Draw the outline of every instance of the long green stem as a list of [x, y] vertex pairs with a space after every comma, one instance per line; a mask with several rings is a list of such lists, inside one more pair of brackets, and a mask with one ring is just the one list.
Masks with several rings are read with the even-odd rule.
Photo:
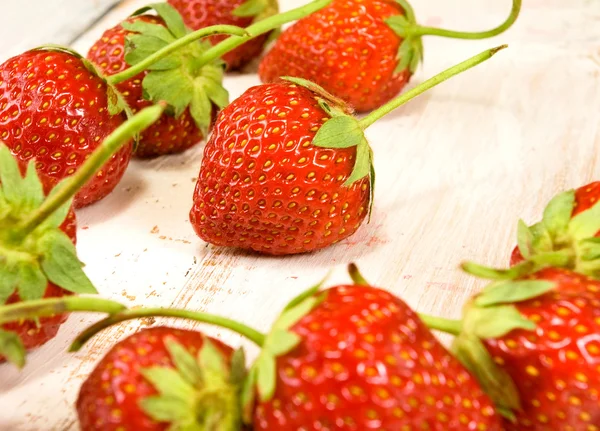
[[134, 77], [165, 57], [182, 47], [200, 39], [213, 35], [220, 34], [228, 34], [235, 35], [239, 37], [249, 35], [245, 29], [236, 26], [228, 25], [216, 25], [197, 30], [171, 43], [165, 47], [157, 51], [140, 62], [119, 73], [113, 75], [107, 78], [110, 83], [115, 85]]
[[199, 58], [199, 64], [207, 64], [215, 60], [251, 39], [257, 36], [278, 28], [287, 23], [293, 21], [303, 18], [321, 9], [330, 4], [332, 0], [316, 0], [306, 5], [265, 19], [255, 23], [246, 28], [248, 35], [243, 37], [232, 36], [204, 52]]
[[443, 29], [423, 26], [418, 26], [410, 33], [419, 36], [428, 35], [439, 36], [448, 38], [465, 39], [473, 40], [493, 37], [502, 33], [512, 26], [518, 17], [521, 9], [522, 0], [513, 0], [512, 8], [509, 16], [506, 21], [496, 28], [490, 30], [479, 32], [467, 32]]
[[19, 227], [21, 236], [25, 236], [31, 232], [49, 216], [72, 198], [84, 184], [88, 182], [96, 173], [126, 142], [158, 120], [165, 108], [165, 104], [161, 103], [144, 109], [123, 124], [107, 137], [104, 141], [80, 167], [74, 174], [63, 181], [57, 188], [56, 192], [51, 194], [36, 211], [23, 221]]
[[372, 112], [361, 120], [359, 122], [362, 128], [366, 129], [378, 120], [409, 101], [435, 86], [487, 60], [499, 51], [507, 47], [506, 44], [501, 46], [487, 50], [461, 63], [454, 66], [431, 78]]
[[112, 314], [120, 312], [127, 308], [123, 305], [114, 301], [94, 297], [72, 296], [73, 297], [51, 298], [20, 302], [12, 304], [6, 305], [0, 307], [0, 325], [11, 322], [52, 316], [66, 312], [78, 311], [95, 312]]
[[431, 329], [440, 331], [454, 335], [459, 335], [462, 329], [462, 322], [459, 320], [454, 320], [423, 314], [418, 314], [423, 323]]
[[102, 330], [113, 325], [124, 321], [146, 317], [173, 317], [193, 320], [198, 322], [207, 323], [231, 330], [247, 338], [259, 346], [263, 346], [265, 339], [265, 335], [248, 326], [230, 319], [215, 315], [199, 312], [175, 309], [150, 308], [146, 309], [127, 310], [110, 316], [89, 327], [77, 337], [70, 347], [70, 351], [78, 351], [89, 339]]

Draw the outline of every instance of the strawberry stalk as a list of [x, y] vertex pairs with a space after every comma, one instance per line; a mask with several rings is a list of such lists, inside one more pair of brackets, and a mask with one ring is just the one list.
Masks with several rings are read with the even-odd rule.
[[179, 49], [191, 43], [210, 36], [220, 34], [227, 34], [239, 36], [247, 36], [249, 33], [242, 28], [230, 25], [216, 25], [197, 30], [182, 37], [170, 44], [147, 57], [142, 61], [134, 65], [119, 73], [110, 76], [106, 78], [109, 83], [116, 85], [134, 77], [140, 73], [146, 70], [159, 61], [165, 58]]
[[124, 144], [158, 120], [165, 108], [164, 104], [157, 104], [141, 111], [114, 131], [94, 152], [74, 174], [63, 181], [43, 203], [40, 207], [30, 214], [18, 227], [19, 236], [24, 237], [33, 231], [45, 220], [69, 201]]
[[198, 60], [200, 64], [206, 64], [219, 58], [230, 51], [242, 45], [249, 40], [260, 35], [276, 29], [289, 22], [297, 20], [309, 15], [321, 9], [330, 4], [332, 0], [316, 0], [306, 5], [291, 10], [287, 12], [272, 16], [248, 26], [245, 30], [247, 35], [242, 37], [236, 36], [232, 36], [221, 42], [203, 53]]
[[409, 101], [435, 86], [485, 61], [489, 59], [499, 51], [507, 47], [507, 45], [502, 45], [497, 47], [487, 50], [471, 58], [452, 67], [429, 79], [379, 108], [369, 114], [359, 121], [360, 127], [364, 130], [372, 125], [378, 120]]

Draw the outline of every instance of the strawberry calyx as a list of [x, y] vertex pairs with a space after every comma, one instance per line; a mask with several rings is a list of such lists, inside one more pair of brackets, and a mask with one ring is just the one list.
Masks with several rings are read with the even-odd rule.
[[552, 267], [569, 269], [596, 279], [600, 279], [600, 238], [596, 237], [600, 229], [600, 202], [574, 216], [572, 214], [576, 204], [575, 190], [571, 190], [559, 194], [553, 198], [545, 209], [541, 221], [531, 226], [527, 226], [521, 219], [518, 225], [518, 245], [523, 261], [507, 270], [486, 267], [471, 263], [463, 265], [466, 271], [474, 275], [492, 279], [513, 279], [535, 273], [544, 268]]
[[232, 15], [239, 17], [254, 17], [253, 23], [269, 17], [275, 15], [279, 12], [279, 5], [278, 0], [248, 0], [232, 11]]
[[423, 60], [423, 51], [422, 36], [431, 35], [450, 38], [475, 40], [489, 38], [500, 34], [509, 29], [517, 19], [520, 13], [522, 0], [513, 0], [510, 14], [506, 20], [500, 25], [490, 30], [478, 32], [466, 32], [450, 30], [421, 26], [417, 22], [413, 8], [407, 0], [395, 0], [403, 10], [404, 14], [395, 15], [386, 19], [386, 23], [402, 40], [399, 47], [397, 55], [398, 64], [394, 73], [399, 73], [407, 69], [412, 75]]
[[158, 394], [144, 398], [139, 401], [140, 408], [151, 418], [158, 422], [167, 422], [171, 430], [227, 431], [241, 428], [241, 413], [239, 399], [240, 389], [245, 376], [245, 357], [242, 348], [234, 352], [229, 367], [225, 357], [206, 336], [196, 357], [182, 345], [173, 339], [167, 339], [164, 344], [175, 367], [159, 366], [146, 367], [140, 370], [143, 377], [157, 390]]
[[287, 305], [266, 336], [261, 346], [261, 352], [248, 372], [243, 388], [241, 398], [244, 422], [250, 424], [252, 420], [252, 413], [257, 394], [261, 402], [269, 401], [275, 394], [277, 377], [276, 370], [276, 358], [290, 352], [302, 341], [300, 337], [289, 329], [326, 299], [326, 293], [318, 293], [328, 277], [325, 277], [322, 281], [303, 292], [295, 298]]
[[217, 34], [227, 34], [246, 35], [245, 31], [240, 27], [222, 25], [209, 27], [193, 32], [186, 27], [179, 13], [169, 3], [158, 3], [137, 10], [131, 16], [138, 16], [153, 9], [166, 25], [138, 20], [121, 22], [122, 27], [130, 32], [125, 39], [125, 60], [131, 67], [122, 72], [111, 76], [107, 79], [115, 85], [134, 76], [143, 71], [148, 71], [142, 82], [144, 97], [153, 102], [164, 101], [169, 104], [169, 114], [179, 117], [188, 107], [197, 126], [206, 136], [212, 119], [213, 105], [221, 109], [229, 103], [229, 94], [222, 84], [224, 71], [224, 63], [220, 58], [208, 63], [200, 63], [197, 59], [212, 46], [209, 42], [198, 39]]

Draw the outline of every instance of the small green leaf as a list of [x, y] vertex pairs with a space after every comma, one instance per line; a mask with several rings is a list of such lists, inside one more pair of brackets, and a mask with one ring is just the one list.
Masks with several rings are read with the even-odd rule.
[[154, 388], [158, 391], [160, 395], [179, 400], [187, 403], [191, 403], [195, 395], [195, 388], [188, 383], [178, 371], [172, 368], [156, 366], [140, 369], [140, 372], [147, 381], [151, 383]]
[[244, 423], [248, 424], [252, 423], [256, 392], [257, 376], [257, 364], [256, 361], [249, 371], [244, 382], [241, 395], [241, 402], [243, 413], [243, 417]]
[[579, 247], [581, 255], [581, 259], [585, 261], [590, 261], [600, 259], [600, 238], [594, 237], [596, 238], [590, 238], [583, 240], [579, 243]]
[[231, 358], [230, 378], [229, 382], [235, 386], [242, 386], [247, 374], [246, 369], [246, 360], [244, 348], [240, 348], [235, 350]]
[[374, 204], [375, 195], [376, 173], [373, 161], [373, 153], [371, 148], [370, 150], [370, 157], [371, 161], [370, 166], [370, 176], [369, 174], [370, 187], [369, 194], [370, 192], [369, 201], [368, 223], [370, 223]]
[[405, 38], [409, 35], [412, 24], [409, 22], [407, 18], [402, 15], [394, 15], [384, 20], [386, 23], [399, 37]]
[[276, 372], [276, 361], [274, 356], [263, 351], [257, 361], [257, 387], [260, 399], [263, 402], [269, 401], [274, 395], [276, 387], [276, 381], [277, 377]]
[[485, 279], [494, 280], [506, 280], [513, 279], [526, 274], [531, 271], [533, 264], [530, 262], [526, 261], [507, 269], [502, 269], [502, 270], [484, 266], [471, 262], [465, 262], [461, 264], [461, 268], [466, 272], [474, 276]]
[[491, 356], [481, 341], [476, 336], [466, 333], [462, 333], [453, 341], [452, 350], [456, 356], [463, 364], [477, 379], [485, 393], [488, 394], [496, 406], [510, 411], [520, 409], [520, 398], [518, 390], [514, 382], [508, 373], [494, 362]]
[[274, 329], [269, 335], [263, 348], [269, 351], [275, 357], [288, 353], [301, 342], [301, 337], [295, 333], [285, 330]]
[[286, 330], [290, 328], [315, 308], [320, 302], [318, 298], [314, 296], [311, 296], [301, 302], [293, 307], [284, 311], [273, 326], [273, 330]]
[[519, 281], [505, 281], [493, 283], [486, 287], [483, 291], [475, 300], [476, 305], [482, 307], [486, 307], [491, 305], [506, 304], [525, 301], [543, 295], [557, 286], [553, 282], [538, 280], [521, 280]]
[[402, 8], [406, 17], [408, 21], [414, 24], [416, 24], [416, 19], [415, 15], [414, 10], [411, 5], [407, 0], [395, 0]]
[[559, 251], [544, 252], [535, 254], [530, 257], [530, 261], [537, 265], [535, 267], [546, 267], [550, 266], [557, 267], [570, 267], [572, 260], [569, 250], [557, 250]]
[[157, 422], [163, 422], [176, 423], [181, 422], [186, 423], [194, 420], [194, 411], [188, 402], [176, 397], [162, 396], [152, 396], [141, 399], [139, 403], [140, 408], [150, 417]]
[[21, 369], [25, 364], [26, 350], [19, 336], [15, 333], [0, 329], [0, 355], [4, 356], [9, 361]]
[[258, 15], [262, 13], [267, 7], [267, 3], [263, 0], [248, 0], [232, 11], [232, 15], [239, 17], [253, 17]]
[[464, 327], [474, 334], [483, 339], [491, 339], [504, 336], [514, 330], [519, 329], [523, 329], [529, 331], [534, 331], [536, 327], [535, 323], [522, 316], [515, 306], [509, 305], [498, 306], [483, 308], [474, 308], [465, 316]]
[[529, 228], [533, 235], [532, 246], [532, 250], [534, 254], [548, 252], [553, 251], [554, 247], [553, 239], [550, 233], [542, 222], [533, 225]]
[[580, 213], [572, 218], [568, 226], [568, 231], [571, 237], [576, 240], [581, 240], [593, 237], [600, 231], [600, 201], [598, 201], [590, 208]]
[[[126, 52], [125, 59], [128, 64], [132, 66], [144, 60], [151, 55], [170, 44], [158, 38], [136, 34], [130, 34], [126, 40]], [[181, 66], [181, 61], [177, 56], [171, 55], [166, 57], [165, 57], [149, 66], [146, 70], [153, 71], [169, 70]]]
[[337, 116], [326, 121], [320, 128], [313, 139], [313, 145], [324, 148], [346, 148], [358, 146], [365, 140], [364, 132], [361, 127], [357, 119], [351, 116]]
[[308, 289], [304, 291], [289, 302], [284, 309], [284, 311], [290, 310], [306, 300], [308, 298], [315, 295], [323, 286], [327, 280], [330, 276], [331, 272], [329, 272], [325, 277], [316, 284], [312, 286]]
[[175, 116], [181, 115], [192, 100], [193, 86], [189, 79], [185, 79], [179, 69], [159, 71], [153, 71], [147, 74], [143, 81], [143, 86], [148, 95], [149, 100], [154, 101], [165, 100], [175, 111]]
[[225, 107], [229, 104], [229, 92], [218, 82], [212, 80], [203, 87], [208, 97], [217, 107], [221, 109]]
[[408, 68], [411, 67], [412, 61], [415, 55], [413, 47], [412, 40], [407, 38], [401, 43], [397, 54], [398, 64], [395, 69], [393, 73], [399, 73]]
[[82, 269], [82, 265], [77, 257], [75, 247], [66, 234], [58, 230], [52, 230], [47, 232], [40, 240], [40, 245], [43, 258], [41, 262], [41, 266], [44, 273], [51, 282], [64, 289], [74, 293], [84, 294], [85, 293], [97, 293], [95, 288]]
[[[41, 230], [51, 228], [56, 228], [60, 227], [65, 220], [71, 208], [72, 204], [72, 198], [66, 202], [62, 206], [49, 216], [42, 222], [38, 228]], [[64, 179], [56, 186], [52, 189], [48, 196], [48, 198], [52, 197], [59, 192], [65, 183], [69, 179]]]
[[349, 187], [357, 181], [368, 176], [371, 171], [371, 165], [372, 165], [370, 149], [369, 145], [365, 138], [356, 148], [356, 158], [354, 167], [352, 172], [350, 176], [344, 183], [344, 187]]
[[205, 378], [202, 380], [206, 381], [212, 379], [223, 381], [225, 377], [228, 377], [228, 370], [225, 363], [225, 359], [223, 355], [210, 340], [208, 337], [205, 337], [203, 345], [199, 352], [199, 361], [203, 375], [206, 376], [210, 375], [209, 379]]
[[23, 180], [17, 162], [6, 145], [0, 143], [0, 182], [2, 186], [4, 197], [7, 201], [13, 204], [17, 204], [21, 201], [21, 197], [24, 193], [22, 185]]
[[[167, 28], [161, 25], [141, 20], [137, 20], [132, 22], [125, 21], [120, 24], [126, 30], [136, 34], [128, 36], [131, 40], [143, 41], [145, 37], [149, 40], [155, 39], [155, 43], [162, 42], [164, 46], [176, 40], [176, 39]], [[142, 49], [143, 44], [139, 43], [135, 43], [135, 49]], [[146, 47], [143, 47], [146, 51]]]
[[207, 136], [209, 128], [211, 123], [212, 111], [213, 108], [212, 103], [203, 87], [194, 86], [190, 107], [190, 113], [204, 136]]
[[45, 276], [37, 262], [25, 261], [18, 264], [18, 273], [17, 288], [19, 296], [23, 301], [35, 300], [43, 298], [47, 285], [47, 280]]
[[17, 286], [18, 270], [14, 265], [15, 264], [10, 264], [4, 259], [0, 255], [0, 305], [5, 304], [7, 300], [15, 291]]
[[165, 345], [175, 366], [182, 377], [191, 385], [195, 387], [199, 386], [202, 382], [202, 371], [195, 357], [181, 344], [174, 339], [166, 339]]
[[531, 255], [531, 251], [533, 239], [533, 234], [529, 228], [523, 220], [519, 220], [518, 225], [517, 231], [518, 247], [521, 254], [523, 258], [528, 259]]
[[42, 184], [37, 173], [34, 162], [30, 161], [28, 164], [25, 177], [22, 182], [23, 188], [23, 194], [22, 198], [24, 205], [28, 208], [35, 208], [42, 204], [45, 197]]
[[164, 20], [168, 30], [172, 33], [175, 38], [181, 38], [189, 33], [189, 29], [185, 25], [183, 20], [181, 16], [177, 10], [167, 2], [160, 3], [154, 3], [149, 6], [155, 10], [160, 17]]
[[555, 237], [566, 231], [567, 227], [569, 224], [575, 204], [575, 192], [572, 190], [560, 194], [551, 199], [544, 211], [542, 222], [552, 237]]

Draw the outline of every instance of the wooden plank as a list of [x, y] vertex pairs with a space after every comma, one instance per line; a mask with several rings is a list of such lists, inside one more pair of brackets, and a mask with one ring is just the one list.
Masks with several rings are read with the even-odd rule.
[[[525, 2], [522, 18], [510, 32], [491, 41], [467, 42], [426, 38], [426, 63], [414, 80], [414, 84], [488, 47], [507, 42], [512, 46], [487, 63], [440, 86], [369, 129], [368, 134], [375, 150], [378, 181], [374, 218], [349, 240], [314, 254], [278, 259], [207, 246], [195, 237], [187, 218], [203, 148], [199, 147], [181, 155], [132, 164], [117, 192], [98, 205], [79, 212], [80, 234], [78, 249], [87, 271], [103, 295], [132, 304], [175, 306], [208, 311], [244, 321], [265, 331], [288, 300], [335, 268], [330, 283], [348, 281], [343, 269], [348, 262], [356, 261], [371, 281], [399, 295], [419, 311], [457, 317], [464, 300], [482, 284], [456, 269], [462, 259], [504, 265], [514, 242], [516, 221], [520, 216], [530, 223], [538, 218], [545, 203], [558, 191], [584, 184], [599, 176], [600, 116], [600, 2], [587, 0], [533, 0]], [[106, 331], [75, 356], [63, 353], [72, 338], [93, 316], [73, 315], [55, 340], [30, 356], [28, 365], [21, 374], [9, 366], [0, 366], [0, 430], [77, 430], [73, 404], [80, 384], [109, 345], [142, 325], [139, 321]], [[422, 23], [457, 28], [479, 29], [494, 25], [504, 18], [508, 7], [495, 0], [461, 0], [460, 10], [451, 2], [435, 0], [415, 4]], [[74, 44], [84, 52], [101, 32], [143, 3], [133, 0], [114, 10]], [[227, 76], [226, 84], [234, 97], [259, 81], [255, 74]], [[231, 344], [240, 345], [240, 337], [219, 329], [199, 327]], [[301, 0], [283, 1], [283, 10], [301, 4]], [[252, 359], [257, 350], [244, 342]], [[190, 323], [176, 322], [184, 327], [197, 327]]]
[[18, 1], [3, 1], [0, 17], [0, 60], [3, 61], [26, 50], [43, 44], [50, 43], [69, 45], [93, 23], [120, 0], [20, 0]]

